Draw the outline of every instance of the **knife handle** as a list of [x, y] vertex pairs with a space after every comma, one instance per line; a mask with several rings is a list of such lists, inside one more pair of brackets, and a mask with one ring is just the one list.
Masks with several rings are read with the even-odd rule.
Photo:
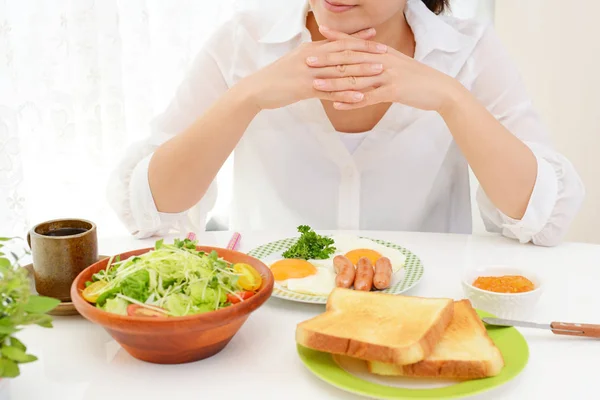
[[571, 323], [553, 322], [552, 321], [551, 326], [552, 332], [556, 334], [566, 335], [587, 337], [596, 338], [600, 338], [600, 325]]

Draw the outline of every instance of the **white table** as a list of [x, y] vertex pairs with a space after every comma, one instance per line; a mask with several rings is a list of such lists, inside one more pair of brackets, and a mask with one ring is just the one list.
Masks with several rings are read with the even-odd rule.
[[[132, 358], [101, 328], [78, 316], [55, 318], [55, 329], [29, 328], [19, 336], [41, 360], [22, 366], [22, 376], [10, 382], [2, 400], [103, 400], [228, 399], [361, 399], [322, 382], [305, 369], [297, 356], [294, 338], [295, 324], [324, 311], [324, 306], [299, 304], [271, 298], [264, 306], [254, 313], [224, 351], [212, 358], [191, 364], [170, 366], [148, 364]], [[539, 303], [536, 320], [543, 322], [557, 321], [591, 323], [600, 322], [600, 246], [568, 243], [556, 248], [543, 248], [519, 244], [501, 237], [379, 232], [360, 232], [365, 235], [401, 244], [420, 256], [425, 266], [425, 278], [409, 294], [423, 296], [463, 298], [460, 280], [462, 270], [482, 265], [501, 264], [536, 269], [545, 279], [545, 291]], [[530, 361], [525, 371], [515, 380], [502, 387], [477, 397], [483, 399], [540, 399], [552, 396], [578, 400], [598, 398], [600, 350], [600, 340], [560, 337], [546, 331], [522, 330], [530, 346]], [[152, 246], [154, 240], [140, 242], [127, 237], [100, 239], [100, 253], [112, 254], [135, 248]], [[261, 233], [242, 233], [241, 251], [247, 251], [261, 244], [284, 237], [295, 236], [295, 232]], [[225, 247], [230, 237], [230, 233], [203, 233], [199, 238], [203, 244]]]

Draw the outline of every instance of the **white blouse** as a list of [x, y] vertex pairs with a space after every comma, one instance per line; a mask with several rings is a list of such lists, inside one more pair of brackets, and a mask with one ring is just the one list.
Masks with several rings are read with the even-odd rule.
[[[233, 153], [233, 191], [226, 230], [293, 229], [303, 223], [322, 230], [382, 230], [471, 233], [472, 225], [469, 167], [443, 120], [437, 113], [419, 110], [395, 103], [372, 131], [357, 135], [341, 134], [332, 127], [319, 100], [312, 99], [283, 108], [261, 112], [250, 125]], [[554, 246], [563, 238], [584, 197], [583, 185], [571, 163], [551, 148], [548, 134], [534, 110], [517, 71], [491, 27], [430, 12], [420, 0], [408, 0], [405, 13], [416, 40], [415, 59], [456, 78], [476, 96], [498, 120], [532, 149], [538, 161], [537, 181], [523, 220], [512, 220], [493, 206], [482, 190], [478, 189], [477, 202], [487, 229], [521, 241]], [[213, 183], [204, 197], [195, 207], [181, 214], [165, 214], [157, 211], [148, 182], [148, 165], [154, 150], [171, 137], [183, 131], [217, 99], [240, 80], [276, 60], [311, 38], [304, 22], [309, 9], [307, 2], [300, 6], [290, 6], [289, 13], [273, 19], [248, 13], [240, 14], [217, 31], [199, 54], [171, 105], [156, 121], [152, 135], [145, 142], [132, 147], [113, 175], [108, 192], [111, 205], [132, 234], [139, 238], [165, 234], [172, 229], [202, 231], [206, 228], [207, 216], [217, 200], [217, 183]]]

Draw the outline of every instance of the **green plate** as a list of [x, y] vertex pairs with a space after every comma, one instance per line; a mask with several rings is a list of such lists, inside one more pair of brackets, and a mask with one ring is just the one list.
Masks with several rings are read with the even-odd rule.
[[[392, 286], [380, 292], [386, 293], [399, 294], [407, 291], [417, 285], [422, 278], [424, 270], [421, 260], [417, 256], [407, 249], [398, 245], [377, 239], [365, 238], [390, 248], [396, 249], [406, 256], [406, 260], [402, 279], [392, 281]], [[297, 237], [283, 239], [265, 244], [250, 251], [248, 255], [264, 261], [275, 256], [279, 256], [291, 246], [295, 244], [298, 239]], [[272, 296], [293, 301], [306, 303], [323, 304], [327, 304], [327, 296], [320, 296], [291, 291], [284, 287], [276, 284], [273, 290]], [[395, 274], [401, 273], [400, 271]]]
[[[356, 394], [379, 399], [451, 399], [474, 395], [502, 385], [514, 378], [523, 370], [529, 360], [529, 350], [526, 340], [515, 328], [486, 326], [488, 334], [502, 353], [505, 362], [505, 366], [500, 374], [494, 377], [461, 382], [444, 387], [412, 389], [389, 386], [364, 380], [348, 372], [339, 365], [330, 354], [315, 351], [298, 345], [298, 352], [302, 361], [309, 370], [324, 381], [343, 390]], [[487, 313], [477, 310], [480, 317], [494, 317]]]

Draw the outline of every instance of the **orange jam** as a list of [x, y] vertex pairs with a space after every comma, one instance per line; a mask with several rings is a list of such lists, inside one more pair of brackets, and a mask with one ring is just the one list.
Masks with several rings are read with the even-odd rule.
[[492, 277], [479, 277], [474, 281], [473, 286], [483, 290], [501, 293], [522, 293], [531, 291], [535, 289], [534, 284], [528, 279], [522, 276], [514, 276], [506, 275], [508, 276]]

